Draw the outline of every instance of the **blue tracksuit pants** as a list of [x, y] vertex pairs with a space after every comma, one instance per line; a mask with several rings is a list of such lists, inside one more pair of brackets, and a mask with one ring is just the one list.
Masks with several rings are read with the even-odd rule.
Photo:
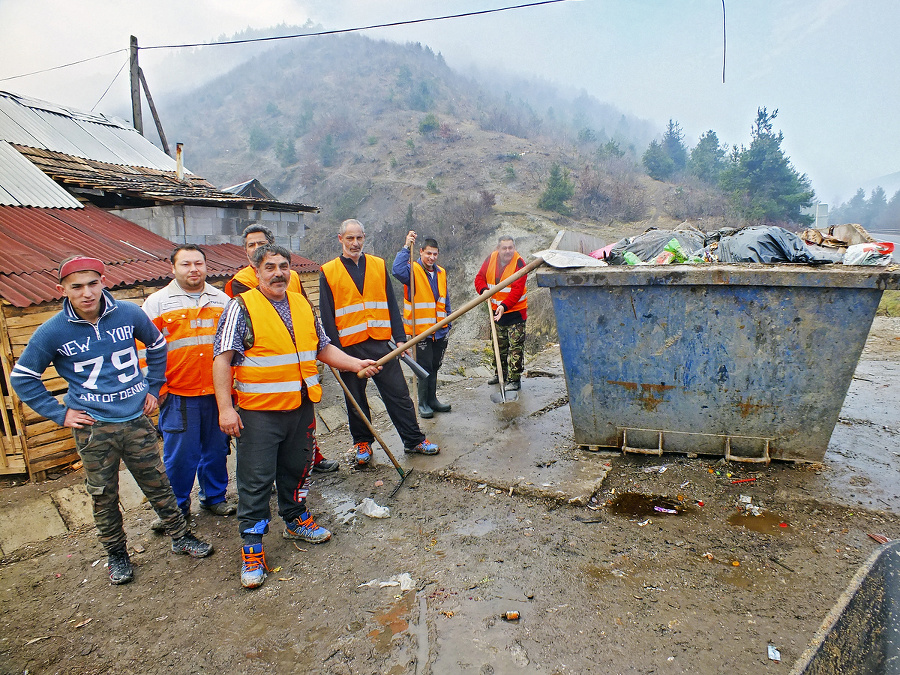
[[160, 410], [159, 425], [163, 435], [163, 462], [179, 507], [186, 512], [190, 510], [190, 495], [196, 478], [200, 488], [200, 502], [205, 505], [212, 505], [224, 501], [228, 480], [226, 460], [229, 450], [228, 436], [221, 431], [218, 424], [218, 410], [214, 395], [198, 396], [182, 396], [169, 394]]

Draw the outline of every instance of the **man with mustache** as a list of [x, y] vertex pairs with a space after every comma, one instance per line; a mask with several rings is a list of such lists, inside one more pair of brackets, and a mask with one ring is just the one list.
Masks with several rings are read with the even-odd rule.
[[[256, 248], [268, 244], [275, 244], [275, 236], [271, 229], [261, 225], [253, 224], [244, 229], [242, 237], [244, 248], [250, 263], [236, 274], [225, 284], [224, 291], [231, 298], [257, 286], [258, 282], [251, 258]], [[335, 460], [328, 459], [323, 456], [317, 443], [314, 438], [314, 458], [313, 471], [325, 473], [338, 471], [339, 463]], [[291, 292], [297, 292], [306, 295], [298, 274], [295, 270], [291, 270], [287, 290]]]
[[[228, 477], [226, 461], [229, 450], [228, 437], [220, 429], [212, 379], [213, 341], [218, 320], [229, 300], [227, 295], [206, 282], [206, 253], [196, 244], [183, 244], [175, 248], [171, 256], [173, 279], [168, 285], [147, 297], [142, 308], [164, 336], [168, 345], [166, 379], [160, 394], [159, 428], [163, 436], [163, 458], [179, 507], [189, 519], [191, 492], [196, 478], [200, 488], [200, 508], [222, 517], [234, 514], [237, 507], [225, 500]], [[156, 531], [163, 529], [163, 520], [157, 519], [150, 527]]]
[[[338, 236], [342, 249], [341, 255], [322, 266], [320, 278], [320, 314], [325, 331], [331, 340], [349, 354], [358, 358], [377, 360], [391, 351], [387, 341], [393, 339], [399, 346], [405, 342], [405, 329], [383, 259], [362, 253], [366, 233], [358, 220], [350, 219], [342, 222]], [[390, 417], [403, 442], [405, 452], [432, 455], [438, 454], [439, 447], [427, 439], [419, 427], [407, 385], [398, 361], [394, 359], [385, 364], [382, 371], [373, 378]], [[357, 465], [364, 466], [371, 460], [374, 437], [365, 422], [360, 419], [351, 401], [346, 400], [349, 423]], [[348, 372], [340, 375], [367, 418], [371, 416], [365, 392], [366, 382]]]
[[[280, 246], [267, 244], [257, 248], [252, 256], [259, 284], [230, 301], [220, 319], [214, 345], [213, 377], [221, 431], [237, 438], [237, 482], [239, 531], [243, 542], [242, 551], [241, 583], [246, 589], [262, 586], [268, 570], [262, 543], [271, 518], [270, 500], [273, 481], [276, 485], [278, 512], [285, 522], [283, 538], [318, 544], [329, 540], [332, 532], [314, 522], [306, 503], [308, 489], [305, 484], [312, 465], [315, 422], [313, 404], [322, 398], [315, 359], [340, 369], [371, 376], [379, 371], [372, 360], [352, 358], [330, 343], [305, 296], [288, 291], [291, 252]], [[232, 395], [236, 395], [238, 410], [234, 407]]]

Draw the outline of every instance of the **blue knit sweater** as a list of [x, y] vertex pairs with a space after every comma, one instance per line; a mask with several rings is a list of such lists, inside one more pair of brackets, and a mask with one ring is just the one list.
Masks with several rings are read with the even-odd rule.
[[[41, 415], [63, 425], [67, 408], [85, 411], [98, 421], [121, 422], [140, 417], [147, 393], [157, 396], [165, 378], [167, 351], [165, 339], [139, 306], [127, 301], [117, 302], [108, 291], [103, 290], [104, 308], [96, 325], [80, 318], [66, 299], [63, 303], [63, 310], [37, 329], [13, 369], [11, 376], [12, 385], [21, 400]], [[69, 385], [63, 406], [52, 396], [41, 381], [42, 374], [52, 364]], [[148, 369], [146, 379], [140, 368], [135, 338], [147, 345], [146, 357]]]

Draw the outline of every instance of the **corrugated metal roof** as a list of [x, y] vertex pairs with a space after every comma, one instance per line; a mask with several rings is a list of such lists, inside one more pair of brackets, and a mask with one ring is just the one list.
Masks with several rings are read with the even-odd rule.
[[[101, 258], [106, 264], [106, 279], [111, 288], [133, 285], [137, 283], [171, 279], [170, 255], [175, 244], [133, 223], [89, 204], [82, 209], [41, 209], [0, 205], [0, 295], [14, 306], [25, 307], [61, 298], [56, 290], [58, 265], [67, 257], [77, 254], [85, 254]], [[243, 248], [232, 244], [203, 246], [207, 256], [208, 277], [212, 279], [231, 277], [248, 263]], [[300, 272], [318, 271], [320, 265], [298, 255], [292, 255], [292, 266]]]
[[175, 160], [164, 153], [126, 123], [114, 118], [77, 111], [47, 102], [31, 99], [0, 90], [0, 139], [15, 143], [114, 164], [140, 166], [167, 171], [175, 171]]
[[7, 142], [0, 140], [0, 205], [13, 206], [32, 206], [46, 208], [82, 208], [82, 204], [45, 174]]
[[192, 204], [233, 208], [247, 207], [259, 210], [298, 212], [316, 212], [318, 207], [265, 200], [233, 194], [217, 189], [205, 179], [192, 175], [179, 182], [174, 172], [136, 166], [124, 166], [102, 162], [47, 150], [15, 145], [15, 149], [46, 174], [59, 183], [75, 187], [100, 190], [131, 199], [183, 204]]

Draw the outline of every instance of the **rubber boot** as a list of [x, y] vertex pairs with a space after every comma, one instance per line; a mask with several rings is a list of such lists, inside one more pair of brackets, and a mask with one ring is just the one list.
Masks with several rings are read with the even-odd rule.
[[437, 372], [429, 374], [431, 375], [427, 378], [428, 384], [428, 404], [434, 412], [444, 413], [451, 411], [451, 405], [439, 402], [436, 397], [437, 377]]
[[434, 412], [428, 403], [429, 395], [429, 378], [418, 378], [418, 413], [421, 418], [429, 419], [433, 417]]

